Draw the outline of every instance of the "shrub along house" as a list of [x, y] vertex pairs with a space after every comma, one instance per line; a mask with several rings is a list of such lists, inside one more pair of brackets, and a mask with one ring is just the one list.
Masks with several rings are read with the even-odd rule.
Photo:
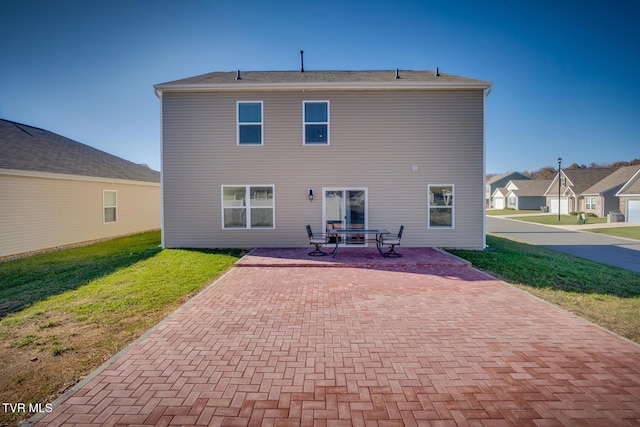
[[310, 224], [316, 233], [329, 228], [384, 228], [396, 233], [401, 224], [406, 226], [402, 246], [424, 246], [484, 248], [484, 209], [485, 101], [492, 83], [429, 71], [301, 71], [279, 72], [216, 72], [154, 86], [162, 107], [163, 247], [293, 247], [309, 245], [304, 225]]
[[160, 174], [145, 166], [136, 164], [40, 128], [0, 119], [0, 258], [105, 239], [160, 228]]

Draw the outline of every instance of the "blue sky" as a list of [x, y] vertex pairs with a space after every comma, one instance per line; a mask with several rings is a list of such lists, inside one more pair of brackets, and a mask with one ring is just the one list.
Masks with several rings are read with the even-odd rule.
[[309, 2], [303, 1], [143, 0], [0, 0], [0, 37], [3, 55], [0, 65], [0, 118], [40, 127], [138, 163], [160, 170], [160, 109], [152, 85], [214, 71], [295, 70], [299, 68], [299, 50], [304, 49], [306, 70], [389, 70], [396, 69], [432, 70], [494, 82], [493, 90], [487, 101], [486, 133], [487, 173], [533, 170], [549, 165], [557, 166], [556, 158], [563, 157], [563, 165], [602, 163], [640, 158], [640, 86], [636, 75], [640, 67], [640, 32], [636, 23], [640, 7], [635, 0], [505, 0], [339, 1]]

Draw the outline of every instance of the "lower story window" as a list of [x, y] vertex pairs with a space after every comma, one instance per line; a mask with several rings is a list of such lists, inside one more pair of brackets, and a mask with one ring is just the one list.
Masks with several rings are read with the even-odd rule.
[[428, 185], [428, 228], [454, 228], [454, 187], [451, 183], [450, 185]]
[[223, 228], [228, 229], [270, 229], [274, 228], [274, 185], [245, 185], [235, 186], [229, 185], [227, 186], [222, 186], [222, 208]]
[[589, 210], [595, 210], [596, 208], [596, 198], [594, 197], [585, 197], [586, 209]]
[[106, 223], [117, 222], [117, 192], [110, 190], [103, 190], [103, 222]]

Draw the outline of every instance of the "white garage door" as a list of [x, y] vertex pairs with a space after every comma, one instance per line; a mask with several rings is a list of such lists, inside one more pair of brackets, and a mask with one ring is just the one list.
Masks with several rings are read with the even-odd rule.
[[[568, 204], [568, 200], [569, 199], [565, 198], [564, 199], [560, 199], [560, 208], [561, 206], [560, 213], [563, 214], [567, 214], [569, 213]], [[550, 202], [550, 212], [553, 213], [558, 213], [558, 199], [551, 199]]]
[[627, 203], [627, 219], [625, 219], [629, 222], [640, 222], [640, 200], [629, 200]]
[[494, 208], [497, 209], [504, 209], [504, 198], [496, 198], [498, 197], [494, 198]]

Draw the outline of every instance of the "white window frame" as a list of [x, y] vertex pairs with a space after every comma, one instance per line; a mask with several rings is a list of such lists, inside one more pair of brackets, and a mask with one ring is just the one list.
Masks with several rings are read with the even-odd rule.
[[[103, 205], [102, 214], [103, 224], [108, 224], [117, 223], [119, 218], [118, 207], [118, 197], [117, 190], [103, 190]], [[115, 193], [115, 205], [105, 205], [105, 197], [106, 193]], [[112, 221], [106, 221], [106, 209], [115, 209], [115, 216], [114, 214], [115, 219]]]
[[[586, 196], [585, 199], [585, 210], [595, 210], [597, 207], [596, 201], [596, 197], [592, 196]], [[591, 206], [593, 207], [588, 207]]]
[[[243, 100], [241, 101], [236, 101], [236, 140], [237, 146], [264, 146], [264, 106], [262, 100]], [[240, 123], [240, 104], [260, 104], [260, 122], [252, 122]], [[255, 126], [259, 124], [260, 126], [260, 144], [250, 143], [242, 143], [240, 140], [240, 130], [241, 126], [245, 125], [250, 126]]]
[[[302, 106], [302, 135], [303, 145], [308, 146], [330, 146], [330, 100], [304, 100]], [[305, 106], [309, 103], [326, 103], [327, 107], [327, 122], [306, 122]], [[325, 143], [311, 142], [307, 143], [306, 138], [306, 125], [327, 125], [327, 142]]]
[[[436, 229], [449, 230], [455, 228], [455, 199], [456, 195], [455, 188], [455, 184], [448, 183], [444, 184], [428, 184], [427, 193], [427, 229]], [[431, 205], [431, 198], [430, 196], [432, 187], [451, 187], [451, 205], [447, 206]], [[451, 226], [431, 226], [431, 207], [441, 209], [451, 209]]]
[[[224, 230], [273, 230], [276, 226], [275, 191], [275, 184], [239, 184], [235, 185], [229, 184], [223, 184], [221, 187], [221, 228]], [[271, 206], [251, 206], [251, 189], [256, 187], [271, 187], [272, 191]], [[244, 188], [245, 190], [244, 206], [231, 206], [225, 207], [224, 193], [224, 189], [230, 187]], [[252, 227], [251, 222], [251, 217], [252, 209], [272, 209], [272, 227], [266, 227], [262, 226], [258, 227]], [[245, 219], [246, 223], [244, 227], [227, 227], [225, 224], [225, 209], [237, 209], [240, 208], [245, 208]]]

